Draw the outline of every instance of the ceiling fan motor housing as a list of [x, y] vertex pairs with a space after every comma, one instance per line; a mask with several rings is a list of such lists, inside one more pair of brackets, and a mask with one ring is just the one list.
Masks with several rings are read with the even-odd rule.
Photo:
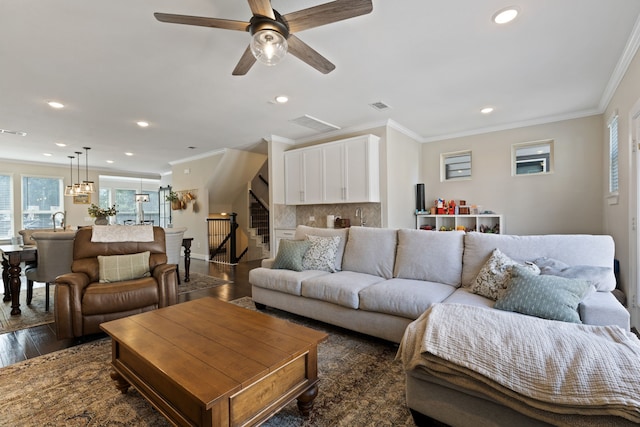
[[249, 27], [249, 31], [252, 36], [259, 31], [266, 30], [271, 30], [280, 33], [286, 40], [289, 36], [289, 29], [285, 22], [282, 19], [281, 15], [277, 11], [273, 10], [276, 18], [275, 20], [264, 16], [259, 15], [255, 15], [251, 18]]

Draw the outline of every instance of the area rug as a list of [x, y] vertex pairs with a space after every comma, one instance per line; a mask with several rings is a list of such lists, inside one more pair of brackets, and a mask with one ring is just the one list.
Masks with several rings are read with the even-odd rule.
[[[167, 421], [132, 388], [125, 396], [119, 392], [110, 378], [110, 340], [106, 338], [15, 364], [0, 370], [0, 425], [47, 426], [170, 426]], [[294, 401], [263, 424], [268, 427], [391, 426], [414, 426], [404, 399], [404, 373], [399, 362], [394, 361], [397, 345], [268, 308], [265, 313], [328, 332], [330, 338], [319, 346], [318, 365], [320, 382], [318, 395], [309, 419], [299, 414]], [[249, 298], [233, 301], [243, 307], [254, 308]]]
[[20, 295], [20, 303], [21, 315], [11, 316], [11, 301], [2, 301], [0, 304], [0, 334], [2, 334], [54, 322], [53, 313], [53, 303], [54, 286], [51, 286], [50, 293], [50, 305], [49, 312], [45, 311], [45, 287], [34, 287], [32, 302], [30, 306], [26, 306], [26, 284], [22, 285]]
[[232, 283], [232, 282], [203, 274], [197, 273], [190, 273], [189, 277], [191, 281], [185, 282], [183, 277], [181, 277], [180, 283], [178, 286], [178, 294], [182, 294], [204, 289], [213, 288], [222, 285]]
[[[55, 286], [51, 286], [50, 293], [50, 307], [49, 312], [45, 311], [45, 285], [35, 284], [39, 287], [34, 287], [32, 302], [30, 306], [26, 306], [26, 284], [23, 279], [20, 295], [20, 301], [21, 315], [13, 316], [10, 314], [11, 308], [11, 302], [2, 302], [0, 306], [0, 334], [11, 332], [54, 322], [54, 292]], [[178, 288], [178, 294], [183, 294], [205, 289], [213, 288], [222, 285], [232, 283], [229, 281], [197, 273], [191, 273], [189, 283], [182, 280]]]

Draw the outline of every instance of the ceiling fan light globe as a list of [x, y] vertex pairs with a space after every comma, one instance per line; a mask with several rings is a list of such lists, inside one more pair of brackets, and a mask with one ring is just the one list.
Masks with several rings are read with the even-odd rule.
[[257, 60], [266, 65], [271, 66], [275, 65], [280, 62], [282, 58], [286, 55], [288, 48], [288, 44], [286, 38], [281, 34], [273, 30], [267, 29], [265, 30], [257, 31], [252, 37], [250, 46], [252, 53]]

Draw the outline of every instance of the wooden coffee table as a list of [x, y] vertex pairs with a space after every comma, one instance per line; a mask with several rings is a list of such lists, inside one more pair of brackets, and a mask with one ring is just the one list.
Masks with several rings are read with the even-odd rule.
[[132, 385], [166, 417], [179, 426], [233, 426], [255, 425], [267, 419], [295, 398], [302, 413], [308, 415], [318, 391], [317, 346], [327, 338], [327, 334], [280, 319], [208, 297], [104, 323], [100, 326], [112, 339], [112, 377], [123, 394]]

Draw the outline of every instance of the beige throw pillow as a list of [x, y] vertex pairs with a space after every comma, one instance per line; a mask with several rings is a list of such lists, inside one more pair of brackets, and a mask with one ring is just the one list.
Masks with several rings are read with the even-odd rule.
[[140, 253], [127, 255], [98, 256], [99, 268], [99, 282], [104, 283], [117, 282], [136, 279], [150, 276], [150, 267], [149, 265], [150, 251]]
[[[489, 259], [483, 266], [471, 285], [470, 289], [472, 292], [493, 300], [497, 300], [506, 289], [510, 278], [510, 267], [517, 265], [522, 265], [513, 260], [496, 248]], [[526, 262], [524, 266], [527, 270], [537, 275], [540, 274], [540, 270], [534, 263]]]

